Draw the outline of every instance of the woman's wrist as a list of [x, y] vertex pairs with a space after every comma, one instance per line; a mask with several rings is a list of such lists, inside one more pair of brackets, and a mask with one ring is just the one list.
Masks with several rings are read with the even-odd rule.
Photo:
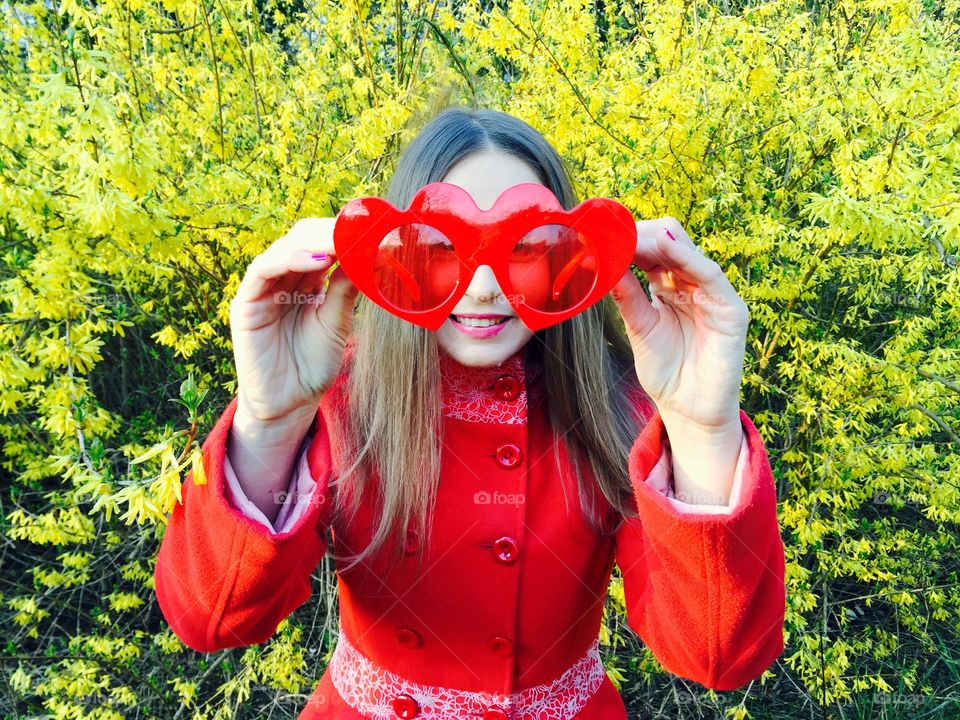
[[266, 422], [248, 418], [245, 412], [238, 407], [227, 441], [227, 454], [243, 492], [262, 512], [272, 524], [283, 505], [300, 446], [314, 421], [318, 408], [296, 411], [280, 418]]
[[249, 445], [269, 449], [287, 446], [298, 446], [311, 426], [318, 411], [318, 406], [308, 406], [292, 411], [286, 415], [266, 421], [251, 416], [240, 402], [233, 419], [232, 430]]
[[682, 434], [692, 439], [709, 444], [723, 444], [726, 439], [735, 434], [742, 428], [740, 417], [740, 407], [738, 402], [736, 405], [731, 405], [728, 411], [724, 413], [723, 420], [707, 425], [703, 425], [691, 419], [687, 414], [675, 412], [667, 409], [657, 408], [666, 429], [678, 435]]
[[738, 413], [731, 422], [709, 428], [705, 428], [679, 420], [662, 418], [671, 448], [674, 490], [676, 498], [685, 502], [699, 504], [727, 505], [733, 482], [734, 471], [741, 443], [743, 429]]

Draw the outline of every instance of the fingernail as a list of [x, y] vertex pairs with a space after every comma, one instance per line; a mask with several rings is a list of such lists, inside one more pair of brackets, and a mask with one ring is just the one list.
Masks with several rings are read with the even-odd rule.
[[320, 261], [324, 260], [328, 258], [328, 254], [326, 253], [312, 253], [311, 255], [312, 259], [319, 261]]
[[676, 241], [676, 239], [670, 231], [666, 228], [664, 228], [664, 231], [669, 238], [674, 241]]

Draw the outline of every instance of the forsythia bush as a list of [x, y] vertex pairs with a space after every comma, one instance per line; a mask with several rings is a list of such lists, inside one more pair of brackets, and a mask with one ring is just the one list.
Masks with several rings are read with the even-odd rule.
[[788, 561], [787, 650], [763, 678], [740, 691], [718, 694], [665, 674], [624, 623], [620, 580], [612, 582], [603, 636], [606, 662], [636, 717], [955, 717], [960, 699], [960, 591], [958, 585], [960, 494], [960, 4], [957, 0], [716, 1], [381, 3], [160, 0], [9, 0], [0, 7], [0, 436], [2, 440], [0, 611], [4, 628], [2, 717], [214, 719], [293, 716], [304, 704], [327, 660], [337, 617], [328, 561], [317, 568], [315, 597], [283, 623], [269, 644], [204, 656], [190, 651], [168, 630], [152, 595], [152, 565], [163, 527], [210, 426], [235, 391], [227, 307], [248, 262], [302, 216], [333, 216], [349, 198], [382, 192], [401, 148], [432, 115], [450, 104], [497, 108], [521, 117], [542, 131], [570, 163], [581, 197], [616, 196], [640, 218], [673, 215], [725, 270], [750, 307], [752, 318], [742, 404], [764, 434], [777, 480]]

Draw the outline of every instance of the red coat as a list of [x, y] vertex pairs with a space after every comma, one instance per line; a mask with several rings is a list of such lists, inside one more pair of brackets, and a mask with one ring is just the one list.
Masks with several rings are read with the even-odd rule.
[[[718, 513], [700, 512], [654, 489], [670, 472], [669, 444], [661, 419], [652, 407], [643, 408], [649, 419], [633, 445], [628, 465], [640, 518], [625, 522], [612, 541], [595, 535], [577, 506], [568, 513], [553, 461], [552, 441], [538, 376], [524, 363], [525, 349], [498, 368], [465, 369], [444, 356], [445, 439], [431, 549], [418, 576], [414, 557], [404, 557], [411, 572], [386, 573], [380, 557], [338, 576], [341, 637], [334, 657], [299, 720], [365, 720], [394, 717], [541, 720], [626, 720], [625, 705], [597, 661], [596, 645], [606, 593], [614, 561], [623, 575], [628, 622], [668, 671], [721, 691], [739, 688], [764, 672], [782, 652], [785, 603], [783, 546], [777, 522], [774, 483], [763, 441], [746, 413], [740, 411], [747, 455], [740, 455], [739, 499]], [[312, 573], [327, 549], [332, 501], [325, 493], [332, 466], [329, 416], [344, 399], [343, 373], [321, 402], [305, 461], [317, 487], [290, 530], [276, 534], [241, 512], [225, 481], [225, 444], [238, 401], [233, 398], [202, 446], [207, 485], [195, 485], [189, 475], [169, 521], [156, 563], [155, 588], [160, 608], [174, 632], [189, 646], [202, 652], [266, 642], [280, 621], [310, 597]], [[338, 554], [364, 547], [371, 534], [372, 512], [366, 507], [351, 527], [331, 529]]]

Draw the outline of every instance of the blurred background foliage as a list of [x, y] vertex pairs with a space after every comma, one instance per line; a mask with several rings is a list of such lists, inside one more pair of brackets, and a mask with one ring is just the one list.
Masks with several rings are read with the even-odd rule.
[[327, 559], [315, 572], [316, 593], [264, 645], [203, 655], [185, 648], [166, 626], [154, 600], [151, 569], [165, 521], [206, 432], [235, 392], [227, 306], [249, 261], [303, 216], [333, 216], [349, 198], [384, 191], [399, 151], [435, 113], [451, 105], [496, 108], [521, 117], [542, 131], [569, 163], [581, 197], [616, 196], [639, 217], [675, 216], [727, 273], [752, 311], [742, 403], [764, 436], [776, 476], [788, 563], [787, 650], [763, 678], [736, 692], [718, 693], [665, 673], [624, 622], [620, 579], [613, 578], [603, 632], [605, 662], [635, 717], [957, 718], [960, 714], [960, 602], [957, 529], [960, 518], [960, 288], [957, 264], [960, 217], [960, 2], [902, 0], [727, 2], [678, 1], [394, 2], [307, 0], [56, 0], [49, 2], [3, 1], [0, 40], [0, 532], [0, 621], [3, 627], [1, 715], [5, 718], [293, 718], [302, 708], [329, 655], [337, 621], [335, 587]]

